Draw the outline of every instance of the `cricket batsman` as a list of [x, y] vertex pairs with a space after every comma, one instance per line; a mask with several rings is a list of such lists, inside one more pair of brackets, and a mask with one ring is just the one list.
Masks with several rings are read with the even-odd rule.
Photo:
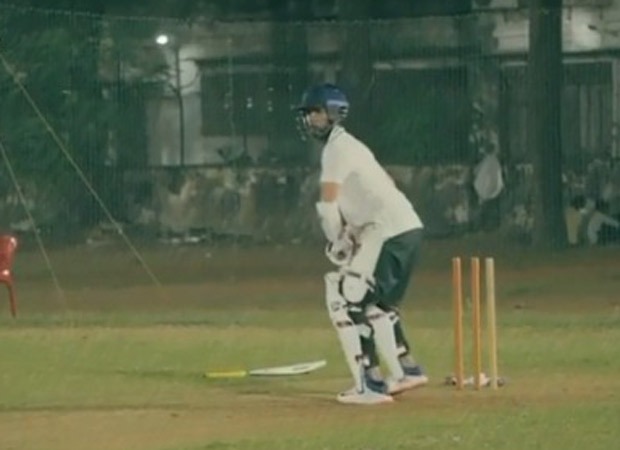
[[[377, 161], [367, 146], [344, 129], [341, 124], [348, 114], [349, 102], [341, 89], [333, 84], [313, 85], [304, 92], [300, 105], [296, 108], [300, 127], [304, 134], [320, 142], [322, 146], [320, 184], [320, 198], [316, 206], [322, 229], [327, 240], [326, 254], [337, 268], [324, 276], [326, 304], [331, 321], [336, 330], [348, 366], [354, 381], [354, 387], [337, 395], [338, 402], [349, 404], [379, 404], [393, 401], [393, 395], [425, 384], [429, 380], [413, 357], [410, 346], [403, 331], [399, 309], [419, 253], [423, 231], [423, 225], [414, 208]], [[381, 375], [379, 353], [390, 372], [386, 379]]]

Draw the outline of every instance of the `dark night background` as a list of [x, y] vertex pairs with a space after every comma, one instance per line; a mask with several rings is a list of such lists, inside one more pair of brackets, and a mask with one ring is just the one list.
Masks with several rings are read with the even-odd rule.
[[[249, 18], [270, 16], [285, 19], [307, 20], [317, 18], [317, 11], [333, 10], [333, 5], [338, 0], [316, 0], [312, 2], [304, 0], [163, 0], [141, 1], [107, 0], [64, 0], [31, 0], [18, 2], [20, 6], [30, 5], [36, 7], [62, 9], [101, 14], [122, 14], [184, 18], [205, 14], [214, 14], [220, 18], [239, 16], [245, 16]], [[427, 15], [459, 14], [471, 11], [471, 2], [464, 0], [358, 0], [349, 3], [355, 4], [357, 8], [368, 8], [369, 16], [373, 18], [415, 17]], [[480, 4], [486, 3], [482, 0]]]

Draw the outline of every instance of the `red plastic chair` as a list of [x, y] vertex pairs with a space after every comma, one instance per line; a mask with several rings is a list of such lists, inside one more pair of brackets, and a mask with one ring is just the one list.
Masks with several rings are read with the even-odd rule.
[[17, 248], [18, 242], [14, 236], [8, 235], [0, 235], [0, 283], [6, 284], [9, 294], [10, 310], [13, 317], [16, 317], [17, 312], [17, 308], [12, 275], [12, 268], [15, 252]]

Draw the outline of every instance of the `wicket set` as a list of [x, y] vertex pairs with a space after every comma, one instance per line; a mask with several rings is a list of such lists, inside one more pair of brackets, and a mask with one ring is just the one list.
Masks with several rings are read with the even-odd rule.
[[[486, 308], [486, 315], [489, 374], [489, 379], [483, 380], [482, 322], [481, 279], [481, 266], [479, 257], [472, 257], [470, 261], [470, 279], [472, 334], [472, 354], [473, 386], [477, 391], [483, 386], [483, 382], [493, 389], [497, 389], [503, 382], [499, 377], [498, 370], [496, 311], [495, 282], [495, 271], [494, 258], [484, 258], [484, 289]], [[463, 322], [464, 314], [463, 289], [463, 269], [460, 257], [453, 257], [452, 262], [452, 297], [454, 320], [454, 383], [459, 390], [463, 389], [466, 383], [465, 376], [464, 336]]]

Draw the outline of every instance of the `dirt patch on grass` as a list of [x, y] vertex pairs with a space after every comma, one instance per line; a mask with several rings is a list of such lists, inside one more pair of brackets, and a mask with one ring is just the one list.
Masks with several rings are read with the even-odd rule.
[[348, 407], [336, 404], [330, 389], [336, 390], [344, 379], [316, 380], [283, 395], [267, 391], [252, 393], [248, 385], [242, 390], [213, 389], [213, 395], [208, 403], [188, 405], [157, 405], [150, 407], [47, 409], [0, 413], [0, 440], [3, 450], [147, 450], [204, 446], [220, 442], [240, 442], [246, 440], [281, 439], [317, 435], [349, 429], [354, 422], [357, 427], [375, 426], [392, 421], [415, 422], [420, 416], [448, 426], [464, 415], [474, 414], [510, 414], [528, 409], [565, 408], [588, 402], [606, 402], [616, 405], [620, 384], [612, 378], [564, 377], [558, 374], [544, 380], [520, 379], [496, 392], [487, 390], [456, 392], [453, 388], [435, 385], [399, 396], [395, 404], [376, 407]]

